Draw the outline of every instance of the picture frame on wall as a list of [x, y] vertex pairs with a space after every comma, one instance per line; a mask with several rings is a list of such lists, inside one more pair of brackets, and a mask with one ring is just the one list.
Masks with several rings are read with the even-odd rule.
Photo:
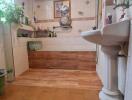
[[61, 18], [62, 17], [61, 12], [61, 8], [62, 6], [66, 6], [70, 9], [69, 10], [68, 16], [71, 16], [71, 7], [70, 0], [60, 0], [58, 1], [54, 1], [54, 18]]

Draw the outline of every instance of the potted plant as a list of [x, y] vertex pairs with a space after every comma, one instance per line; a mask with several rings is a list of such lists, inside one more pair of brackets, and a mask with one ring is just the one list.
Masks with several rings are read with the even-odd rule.
[[20, 21], [20, 18], [24, 16], [23, 13], [23, 12], [22, 8], [16, 5], [8, 5], [6, 9], [4, 10], [6, 11], [5, 14], [5, 18], [8, 23], [17, 23], [17, 25]]
[[24, 16], [23, 14], [23, 10], [22, 7], [19, 6], [13, 3], [9, 3], [3, 0], [0, 0], [0, 21], [2, 21], [1, 18], [4, 18], [5, 20], [5, 22], [10, 23], [17, 23], [17, 25], [20, 21], [20, 18]]
[[3, 0], [1, 0], [0, 3], [0, 21], [1, 23], [1, 18], [4, 17], [3, 6]]
[[0, 95], [2, 95], [4, 91], [5, 78], [5, 73], [4, 69], [0, 69]]

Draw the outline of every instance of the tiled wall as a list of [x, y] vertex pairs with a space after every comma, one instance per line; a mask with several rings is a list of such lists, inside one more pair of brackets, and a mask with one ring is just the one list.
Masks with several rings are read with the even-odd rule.
[[[95, 0], [70, 0], [71, 2], [71, 17], [74, 19], [74, 18], [78, 19], [82, 18], [84, 20], [75, 20], [72, 23], [72, 27], [73, 27], [71, 31], [65, 31], [57, 32], [57, 35], [58, 37], [54, 39], [52, 38], [46, 38], [41, 39], [43, 42], [43, 47], [42, 51], [95, 51], [96, 49], [96, 45], [92, 43], [88, 42], [87, 42], [81, 38], [80, 32], [83, 31], [87, 31], [91, 29], [92, 29], [93, 26], [95, 26]], [[16, 0], [16, 3], [21, 5], [23, 1], [24, 3], [25, 1], [25, 15], [32, 19], [33, 21], [33, 12], [35, 12], [35, 16], [36, 16], [38, 20], [41, 20], [39, 24], [38, 22], [36, 25], [37, 28], [38, 26], [43, 29], [47, 29], [47, 27], [51, 29], [54, 27], [52, 26], [59, 26], [59, 22], [58, 21], [54, 21], [54, 8], [53, 0]], [[78, 13], [79, 11], [83, 12], [83, 15], [79, 15]], [[41, 21], [43, 20], [47, 20], [46, 22]], [[49, 21], [49, 19], [53, 21]], [[90, 1], [89, 2], [89, 3], [86, 2]], [[39, 6], [41, 7], [38, 7]]]
[[[71, 2], [71, 16], [73, 19], [77, 19], [72, 22], [72, 27], [73, 27], [71, 31], [65, 31], [57, 32], [57, 38], [45, 38], [41, 39], [43, 42], [43, 47], [42, 51], [95, 51], [96, 49], [96, 45], [92, 43], [88, 42], [87, 42], [81, 38], [80, 32], [83, 31], [87, 31], [91, 29], [92, 29], [93, 26], [95, 26], [95, 1], [97, 0], [70, 0]], [[32, 19], [33, 21], [33, 12], [35, 12], [35, 16], [36, 16], [38, 20], [41, 20], [39, 24], [38, 22], [36, 25], [37, 28], [38, 26], [43, 29], [47, 29], [47, 27], [51, 29], [54, 27], [52, 26], [59, 26], [59, 22], [58, 21], [54, 21], [54, 5], [53, 2], [55, 0], [16, 0], [16, 3], [21, 5], [23, 1], [24, 3], [25, 1], [25, 15]], [[79, 15], [78, 13], [79, 11], [83, 12], [83, 15]], [[46, 20], [46, 22], [44, 21], [42, 20]], [[86, 2], [90, 1], [89, 2], [89, 3]], [[80, 19], [81, 17], [81, 21]], [[52, 19], [53, 21], [51, 21]], [[39, 6], [41, 7], [38, 7]]]
[[[43, 43], [43, 50], [41, 51], [95, 51], [96, 49], [96, 45], [92, 43], [88, 42], [87, 42], [83, 39], [82, 38], [80, 34], [81, 31], [87, 31], [91, 29], [92, 29], [93, 26], [95, 26], [95, 0], [89, 0], [89, 4], [86, 4], [86, 1], [88, 0], [71, 0], [71, 18], [78, 18], [87, 19], [85, 20], [77, 20], [72, 22], [72, 27], [73, 27], [71, 31], [57, 31], [57, 38], [50, 38], [42, 39]], [[53, 19], [54, 21], [54, 13], [53, 4], [53, 0], [36, 0], [35, 5], [35, 9], [36, 15], [39, 20], [44, 20]], [[51, 29], [54, 27], [52, 26], [59, 26], [59, 22], [53, 21], [54, 22], [49, 21], [51, 22], [41, 22], [36, 24], [36, 27], [38, 27], [38, 26], [43, 29], [47, 29], [47, 27]], [[83, 16], [78, 14], [79, 11], [81, 11], [84, 13]], [[40, 7], [41, 8], [37, 8], [38, 4]]]
[[[83, 17], [81, 18], [86, 17], [95, 17], [95, 0], [70, 0], [71, 2], [70, 1], [71, 5], [71, 17], [74, 18]], [[36, 14], [37, 19], [41, 20], [45, 20], [54, 19], [54, 0], [35, 0], [34, 6], [35, 12], [35, 16]], [[80, 12], [80, 11], [84, 13], [81, 15], [80, 16], [78, 12]], [[89, 1], [89, 3], [86, 2]]]

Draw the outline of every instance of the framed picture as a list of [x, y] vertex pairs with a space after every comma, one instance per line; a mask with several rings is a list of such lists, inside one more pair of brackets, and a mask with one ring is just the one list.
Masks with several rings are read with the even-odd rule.
[[68, 16], [69, 15], [70, 17], [71, 13], [71, 7], [70, 0], [60, 0], [58, 1], [54, 1], [54, 18], [61, 18], [62, 17], [61, 12], [61, 10], [60, 10], [62, 6], [65, 6], [69, 8]]

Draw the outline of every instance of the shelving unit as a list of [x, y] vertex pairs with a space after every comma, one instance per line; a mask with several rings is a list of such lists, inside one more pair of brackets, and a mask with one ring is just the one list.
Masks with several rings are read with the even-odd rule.
[[21, 24], [19, 25], [18, 26], [16, 30], [17, 32], [17, 37], [33, 37], [34, 33], [34, 28], [33, 27]]
[[34, 30], [32, 26], [24, 25], [25, 24], [20, 24], [18, 27], [18, 29], [29, 31], [32, 31], [33, 33]]

